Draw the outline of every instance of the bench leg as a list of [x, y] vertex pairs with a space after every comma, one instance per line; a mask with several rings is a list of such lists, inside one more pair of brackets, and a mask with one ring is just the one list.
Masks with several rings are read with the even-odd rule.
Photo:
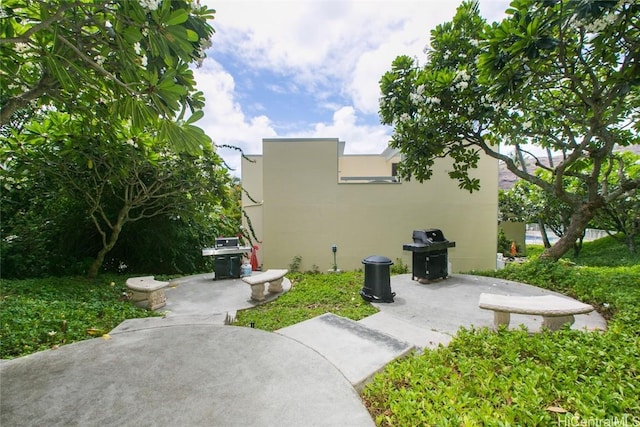
[[508, 312], [503, 312], [495, 311], [494, 314], [494, 326], [497, 330], [502, 325], [503, 325], [508, 328], [510, 321], [510, 313]]
[[251, 299], [255, 301], [261, 302], [265, 300], [265, 294], [264, 296], [265, 287], [264, 283], [260, 283], [258, 284], [250, 285], [252, 291], [251, 295]]
[[278, 293], [283, 291], [282, 282], [283, 282], [283, 278], [281, 278], [276, 280], [269, 282], [268, 291], [270, 293]]
[[575, 319], [573, 315], [567, 315], [569, 316], [543, 317], [543, 321], [542, 326], [552, 331], [560, 329], [563, 325], [567, 324], [571, 325], [574, 323]]
[[166, 296], [163, 288], [155, 291], [144, 292], [140, 291], [128, 290], [129, 299], [138, 307], [145, 308], [151, 310], [155, 310], [162, 307], [166, 306]]
[[149, 305], [149, 310], [155, 310], [162, 307], [166, 306], [166, 297], [164, 289], [154, 291], [150, 292], [148, 297]]

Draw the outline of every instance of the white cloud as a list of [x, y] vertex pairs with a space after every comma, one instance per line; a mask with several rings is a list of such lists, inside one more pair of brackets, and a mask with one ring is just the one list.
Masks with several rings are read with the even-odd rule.
[[[377, 112], [378, 81], [397, 55], [404, 54], [421, 57], [431, 30], [438, 24], [452, 19], [459, 2], [448, 0], [379, 1], [313, 0], [281, 1], [255, 0], [207, 0], [217, 11], [217, 17], [213, 24], [217, 28], [213, 48], [239, 55], [249, 68], [276, 71], [288, 76], [311, 91], [323, 90], [324, 85], [338, 82], [344, 95], [351, 100], [357, 108], [369, 113]], [[494, 16], [509, 3], [505, 0], [485, 0], [483, 4], [488, 14]]]
[[[236, 101], [235, 90], [235, 82], [233, 77], [223, 69], [221, 65], [209, 58], [202, 67], [193, 71], [198, 84], [198, 88], [205, 94], [206, 100], [203, 119], [197, 123], [214, 141], [216, 145], [229, 145], [237, 147], [250, 154], [261, 152], [261, 142], [263, 137], [272, 137], [276, 135], [268, 117], [264, 115], [253, 117], [247, 117], [244, 113], [241, 105]], [[230, 166], [235, 169], [239, 167], [240, 157], [236, 155], [236, 151], [222, 150], [221, 152]]]
[[[423, 59], [423, 49], [429, 40], [430, 32], [437, 24], [451, 20], [460, 1], [445, 0], [199, 0], [217, 10], [216, 17], [212, 24], [216, 30], [211, 49], [237, 61], [245, 74], [233, 77], [227, 68], [208, 57], [204, 62], [204, 67], [195, 71], [199, 87], [206, 95], [205, 118], [199, 123], [218, 144], [235, 145], [252, 154], [261, 153], [261, 138], [294, 136], [317, 137], [336, 137], [346, 141], [348, 153], [379, 153], [385, 147], [391, 130], [377, 123], [379, 80], [396, 56], [405, 54]], [[310, 97], [319, 106], [333, 114], [330, 122], [311, 116], [303, 124], [297, 121], [277, 126], [283, 134], [277, 135], [267, 100], [245, 99], [246, 94], [261, 84], [260, 75], [266, 70], [286, 78], [264, 86], [275, 94]], [[510, 0], [481, 0], [481, 13], [489, 22], [500, 19]], [[239, 164], [239, 157], [225, 154], [225, 159], [235, 167]], [[236, 90], [236, 84], [241, 85], [243, 97]], [[257, 116], [248, 116], [249, 111], [259, 112]]]
[[[357, 109], [363, 112], [373, 114], [378, 113], [379, 81], [383, 74], [390, 69], [392, 61], [399, 55], [406, 55], [414, 57], [423, 62], [426, 58], [423, 52], [430, 38], [430, 33], [437, 25], [452, 20], [459, 3], [453, 1], [441, 0], [439, 1], [413, 1], [385, 2], [383, 6], [391, 6], [393, 9], [384, 9], [379, 11], [379, 16], [385, 17], [376, 24], [380, 30], [383, 37], [379, 41], [360, 53], [353, 69], [346, 81], [346, 90]], [[489, 22], [499, 19], [508, 5], [508, 1], [500, 0], [486, 0], [482, 4], [481, 12]], [[393, 22], [401, 22], [402, 26], [394, 26]]]
[[[379, 88], [379, 80], [384, 73], [389, 70], [392, 62], [398, 55], [407, 55], [422, 58], [424, 47], [428, 40], [430, 31], [437, 23], [446, 21], [452, 17], [455, 12], [456, 5], [452, 2], [442, 2], [424, 1], [422, 2], [407, 2], [389, 3], [395, 6], [393, 12], [402, 17], [402, 25], [397, 27], [387, 20], [379, 22], [378, 26], [382, 29], [384, 37], [376, 44], [361, 52], [353, 69], [346, 82], [346, 89], [355, 106], [361, 111], [371, 114], [376, 114], [378, 110]], [[388, 16], [393, 11], [383, 11], [382, 16]]]
[[281, 135], [284, 138], [338, 138], [342, 141], [346, 141], [345, 153], [350, 154], [377, 154], [382, 152], [388, 144], [391, 132], [388, 127], [380, 125], [369, 125], [359, 122], [357, 113], [352, 106], [342, 106], [333, 113], [333, 117], [331, 123], [325, 123], [321, 122], [315, 123], [309, 128]]
[[298, 134], [286, 135], [293, 137], [334, 137], [346, 142], [345, 151], [346, 154], [379, 154], [387, 147], [390, 136], [390, 128], [380, 125], [368, 125], [359, 123], [357, 114], [355, 110], [352, 106], [343, 106], [335, 111], [332, 122], [328, 124], [324, 123], [316, 123], [312, 130]]

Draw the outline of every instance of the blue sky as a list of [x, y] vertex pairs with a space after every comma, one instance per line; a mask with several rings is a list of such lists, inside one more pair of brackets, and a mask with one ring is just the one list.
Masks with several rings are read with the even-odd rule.
[[[460, 1], [448, 0], [199, 0], [216, 11], [216, 18], [212, 23], [216, 31], [202, 66], [195, 70], [195, 77], [206, 98], [205, 117], [197, 123], [218, 145], [227, 144], [240, 147], [248, 154], [260, 154], [262, 138], [287, 137], [310, 137], [339, 138], [346, 141], [346, 153], [380, 153], [386, 146], [392, 130], [380, 124], [378, 114], [379, 80], [396, 56], [405, 54], [424, 60], [423, 51], [429, 40], [430, 32], [437, 24], [451, 20]], [[480, 0], [481, 14], [490, 22], [501, 19], [508, 5], [508, 0]], [[226, 161], [239, 174], [240, 157], [235, 151], [220, 150]]]

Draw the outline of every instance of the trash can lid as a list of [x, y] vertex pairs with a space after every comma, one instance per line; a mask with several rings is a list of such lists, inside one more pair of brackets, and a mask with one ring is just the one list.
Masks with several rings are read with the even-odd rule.
[[374, 255], [368, 257], [363, 260], [362, 261], [363, 264], [371, 264], [388, 265], [392, 265], [393, 261], [392, 260], [388, 258], [383, 256]]

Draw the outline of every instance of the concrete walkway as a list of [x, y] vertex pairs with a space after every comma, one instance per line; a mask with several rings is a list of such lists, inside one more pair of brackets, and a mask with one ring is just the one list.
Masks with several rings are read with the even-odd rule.
[[[447, 343], [459, 327], [492, 326], [493, 313], [478, 308], [479, 294], [483, 292], [516, 295], [544, 295], [552, 292], [514, 282], [474, 276], [456, 275], [436, 284], [420, 285], [407, 275], [392, 277], [392, 289], [397, 295], [393, 304], [375, 304], [381, 311], [375, 315], [357, 322], [329, 314], [271, 333], [249, 328], [224, 326], [225, 319], [235, 316], [235, 310], [251, 307], [250, 287], [239, 280], [212, 281], [210, 274], [183, 278], [167, 291], [166, 317], [127, 320], [112, 331], [109, 339], [96, 338], [4, 362], [0, 365], [0, 426], [11, 426], [287, 426], [370, 426], [374, 425], [356, 390], [388, 362], [416, 348], [427, 348]], [[596, 313], [577, 316], [574, 328], [603, 329], [606, 322]], [[512, 326], [523, 323], [532, 329], [539, 327], [541, 318], [513, 315]], [[285, 281], [285, 292], [292, 285]]]

